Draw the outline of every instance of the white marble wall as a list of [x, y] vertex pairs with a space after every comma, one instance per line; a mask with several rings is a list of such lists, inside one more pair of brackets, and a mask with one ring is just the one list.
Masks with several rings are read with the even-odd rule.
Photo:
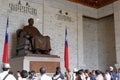
[[120, 5], [120, 1], [118, 1], [114, 3], [114, 13], [115, 27], [115, 33], [116, 47], [116, 67], [119, 68], [120, 68], [120, 13], [119, 9]]
[[83, 27], [84, 25], [83, 29], [83, 33], [84, 47], [84, 56], [85, 70], [86, 68], [91, 69], [97, 69], [98, 67], [98, 39], [97, 41], [98, 37], [96, 36], [98, 36], [97, 32], [98, 34], [97, 30], [98, 32], [97, 27], [98, 26], [97, 23], [99, 23], [95, 20], [90, 19], [86, 18], [83, 18]]
[[[57, 15], [55, 14], [60, 14], [59, 11], [60, 9], [53, 8], [48, 6], [45, 6], [44, 9], [45, 10], [44, 13], [45, 11], [44, 16], [44, 34], [47, 35], [48, 33], [51, 38], [52, 49], [51, 54], [55, 54], [60, 56], [61, 58], [61, 66], [64, 67], [64, 47], [65, 33], [65, 29], [67, 26], [68, 34], [68, 38], [69, 52], [69, 56], [70, 60], [69, 58], [72, 67], [76, 67], [77, 57], [75, 60], [75, 56], [76, 57], [78, 56], [74, 54], [77, 54], [77, 29], [76, 14], [68, 11], [63, 10], [62, 9], [62, 14], [60, 15], [64, 15], [66, 11], [67, 12], [68, 12], [68, 16], [70, 16], [72, 20], [72, 22], [60, 20], [57, 19]], [[74, 57], [74, 60], [76, 62], [72, 63], [73, 58], [72, 60], [71, 57]]]
[[115, 44], [115, 37], [114, 24], [114, 20], [113, 16], [109, 16], [111, 17], [107, 17], [103, 19], [97, 20], [90, 19], [86, 18], [83, 19], [84, 24], [83, 31], [84, 47], [84, 59], [85, 65], [86, 67], [84, 68], [93, 69], [97, 69], [104, 70], [108, 68], [110, 66], [114, 66], [115, 63], [116, 65], [116, 59]]
[[115, 36], [114, 21], [114, 17], [112, 16], [108, 17], [107, 17], [98, 21], [98, 30], [97, 28], [98, 32], [98, 36], [97, 34], [98, 40], [98, 68], [102, 70], [108, 69], [109, 66], [114, 66], [115, 63], [116, 65], [116, 58], [115, 43]]

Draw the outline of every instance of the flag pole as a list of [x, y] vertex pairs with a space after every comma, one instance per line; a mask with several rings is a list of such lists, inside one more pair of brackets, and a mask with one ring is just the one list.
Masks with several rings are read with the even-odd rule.
[[9, 17], [7, 17], [6, 29], [5, 34], [4, 49], [3, 50], [3, 56], [2, 60], [3, 64], [8, 63], [8, 34], [7, 30], [9, 25]]
[[66, 26], [65, 33], [65, 40], [64, 53], [64, 64], [67, 72], [69, 69], [69, 60], [68, 51], [68, 47], [67, 34], [67, 28]]

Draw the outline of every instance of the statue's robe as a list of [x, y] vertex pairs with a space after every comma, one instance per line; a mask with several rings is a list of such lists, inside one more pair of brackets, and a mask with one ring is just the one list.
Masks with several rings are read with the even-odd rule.
[[30, 36], [32, 41], [31, 40], [33, 49], [38, 50], [50, 51], [51, 49], [50, 41], [50, 37], [48, 36], [44, 36], [40, 33], [36, 27], [32, 26], [24, 26], [23, 31], [27, 34], [25, 35], [29, 35]]

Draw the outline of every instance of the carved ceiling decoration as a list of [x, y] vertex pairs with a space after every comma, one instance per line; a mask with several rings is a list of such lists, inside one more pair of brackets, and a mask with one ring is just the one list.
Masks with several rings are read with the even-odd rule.
[[113, 3], [114, 2], [118, 0], [68, 0], [70, 1], [82, 4], [86, 6], [87, 6], [95, 8], [100, 8], [109, 4]]

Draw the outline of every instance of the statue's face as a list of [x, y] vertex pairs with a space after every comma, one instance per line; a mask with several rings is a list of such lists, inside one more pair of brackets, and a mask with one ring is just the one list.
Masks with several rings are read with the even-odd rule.
[[29, 25], [33, 25], [34, 24], [34, 20], [32, 18], [28, 20]]

